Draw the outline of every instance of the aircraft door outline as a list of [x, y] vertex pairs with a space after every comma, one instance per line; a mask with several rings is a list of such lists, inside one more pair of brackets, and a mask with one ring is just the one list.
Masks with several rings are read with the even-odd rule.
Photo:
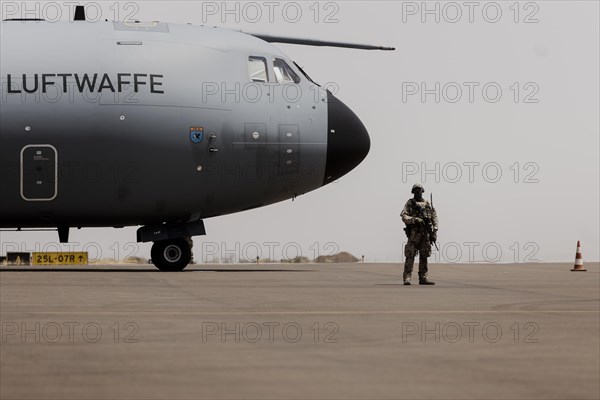
[[20, 158], [20, 193], [23, 200], [32, 202], [39, 201], [52, 201], [57, 197], [58, 181], [58, 152], [56, 148], [49, 144], [34, 144], [25, 146], [21, 149]]

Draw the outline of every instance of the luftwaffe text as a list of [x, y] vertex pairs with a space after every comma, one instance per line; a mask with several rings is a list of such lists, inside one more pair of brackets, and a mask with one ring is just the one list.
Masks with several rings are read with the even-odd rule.
[[135, 93], [146, 88], [153, 94], [165, 94], [162, 88], [164, 75], [158, 74], [134, 73], [117, 73], [112, 76], [107, 73], [102, 74], [98, 73], [85, 74], [69, 73], [57, 73], [55, 74], [48, 73], [44, 74], [39, 74], [15, 76], [7, 73], [7, 84], [8, 94], [29, 93], [35, 93], [39, 91], [46, 93], [49, 86], [60, 85], [64, 93], [67, 93], [68, 87], [67, 80], [74, 81], [75, 86], [80, 93], [87, 92], [95, 92], [99, 93], [104, 92], [121, 93], [131, 85]]

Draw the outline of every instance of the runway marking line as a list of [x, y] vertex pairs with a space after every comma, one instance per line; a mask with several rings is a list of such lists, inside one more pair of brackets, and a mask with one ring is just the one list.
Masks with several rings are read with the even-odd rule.
[[253, 312], [230, 312], [176, 311], [161, 310], [147, 311], [124, 311], [106, 312], [102, 311], [96, 312], [87, 310], [79, 312], [71, 311], [59, 312], [51, 311], [45, 312], [25, 311], [21, 312], [15, 311], [0, 311], [0, 316], [4, 314], [14, 314], [23, 313], [31, 315], [75, 315], [79, 314], [96, 315], [134, 314], [138, 315], [142, 314], [155, 315], [159, 314], [180, 315], [234, 315], [238, 316], [249, 315], [353, 315], [374, 314], [383, 315], [406, 314], [473, 314], [477, 313], [496, 314], [525, 314], [576, 313], [583, 314], [590, 313], [599, 314], [599, 310], [555, 310], [533, 311], [522, 310], [504, 311], [474, 310], [470, 311], [464, 310], [450, 311], [452, 310], [436, 311], [400, 311], [396, 310], [382, 311], [371, 311], [367, 310], [363, 311], [275, 311]]

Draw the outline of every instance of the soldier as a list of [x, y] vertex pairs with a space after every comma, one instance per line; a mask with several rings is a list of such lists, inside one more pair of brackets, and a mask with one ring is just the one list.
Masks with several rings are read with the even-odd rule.
[[427, 200], [422, 197], [424, 190], [422, 185], [418, 183], [412, 186], [413, 198], [408, 200], [401, 213], [401, 217], [406, 226], [405, 231], [408, 238], [408, 242], [405, 247], [405, 254], [406, 258], [405, 262], [403, 275], [404, 285], [410, 285], [415, 256], [418, 251], [419, 254], [419, 285], [434, 285], [435, 283], [427, 279], [428, 270], [427, 259], [431, 254], [431, 244], [437, 240], [438, 222], [436, 212]]

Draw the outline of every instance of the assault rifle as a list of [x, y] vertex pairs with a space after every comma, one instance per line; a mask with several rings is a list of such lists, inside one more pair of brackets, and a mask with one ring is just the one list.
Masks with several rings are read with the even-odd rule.
[[[437, 245], [436, 240], [433, 240], [434, 236], [433, 227], [433, 222], [430, 218], [426, 217], [423, 211], [419, 205], [412, 198], [413, 208], [418, 212], [419, 216], [423, 221], [426, 229], [429, 235], [430, 243], [435, 245], [435, 249], [439, 251], [439, 249]], [[432, 195], [431, 193], [431, 200], [430, 204], [434, 212], [433, 204]]]

